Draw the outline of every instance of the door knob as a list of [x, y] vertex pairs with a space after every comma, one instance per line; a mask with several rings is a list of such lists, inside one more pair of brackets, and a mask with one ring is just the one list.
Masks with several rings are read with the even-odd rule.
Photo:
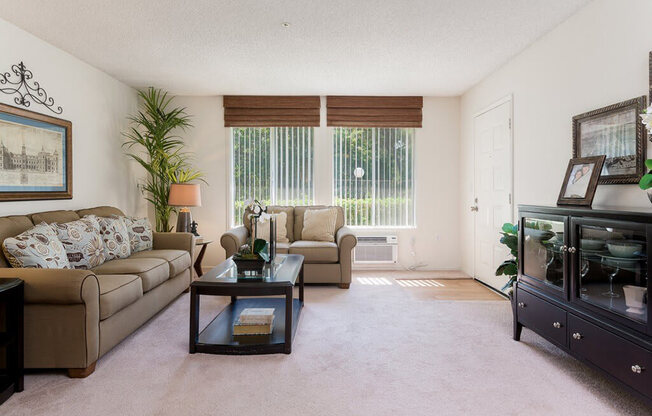
[[576, 252], [576, 248], [574, 247], [569, 247], [568, 250], [569, 253], [574, 254]]
[[581, 334], [576, 332], [577, 333], [573, 333], [572, 336], [575, 340], [579, 340], [583, 337], [582, 336]]
[[568, 247], [566, 245], [562, 245], [560, 248], [561, 251], [564, 252], [568, 251]]
[[561, 323], [559, 322], [554, 322], [553, 325], [554, 328], [561, 328]]
[[524, 302], [518, 302], [517, 306], [521, 308], [525, 308], [525, 306], [526, 306]]

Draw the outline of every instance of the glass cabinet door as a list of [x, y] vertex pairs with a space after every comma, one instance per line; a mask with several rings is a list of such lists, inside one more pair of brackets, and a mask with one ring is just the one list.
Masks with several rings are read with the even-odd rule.
[[647, 300], [648, 277], [647, 268], [647, 234], [645, 226], [620, 222], [611, 222], [573, 219], [573, 247], [568, 249], [574, 253], [573, 275], [574, 279], [573, 299], [634, 322], [646, 324], [648, 315]]
[[557, 294], [564, 293], [565, 287], [566, 263], [566, 256], [565, 217], [558, 217], [538, 216], [525, 214], [521, 219], [522, 232], [521, 237], [521, 260], [522, 264], [521, 275], [527, 282], [551, 291]]

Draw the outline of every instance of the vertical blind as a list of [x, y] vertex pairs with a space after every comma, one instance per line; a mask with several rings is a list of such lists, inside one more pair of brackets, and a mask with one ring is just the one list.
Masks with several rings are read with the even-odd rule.
[[232, 163], [233, 225], [241, 225], [245, 200], [256, 199], [266, 205], [307, 205], [313, 203], [314, 197], [313, 175], [314, 155], [314, 129], [310, 127], [239, 127], [231, 129], [232, 145]]
[[338, 127], [333, 130], [334, 156], [334, 183], [333, 196], [334, 204], [344, 207], [347, 224], [354, 226], [415, 226], [414, 207], [414, 128], [364, 128]]

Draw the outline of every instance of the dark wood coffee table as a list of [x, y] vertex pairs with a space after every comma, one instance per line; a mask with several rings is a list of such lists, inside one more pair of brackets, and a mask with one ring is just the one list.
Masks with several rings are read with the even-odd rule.
[[[238, 276], [237, 268], [230, 258], [208, 272], [191, 284], [189, 353], [235, 354], [248, 354], [291, 353], [292, 340], [296, 331], [301, 309], [304, 301], [303, 256], [299, 255], [277, 255], [272, 264], [266, 265], [258, 280], [245, 280]], [[244, 308], [276, 308], [272, 335], [233, 335], [233, 324]], [[231, 296], [231, 301], [200, 333], [199, 328], [199, 308], [201, 295], [218, 296]], [[293, 298], [293, 289], [298, 280], [299, 299]], [[272, 298], [264, 296], [284, 295], [284, 298]], [[252, 298], [238, 299], [239, 295]]]

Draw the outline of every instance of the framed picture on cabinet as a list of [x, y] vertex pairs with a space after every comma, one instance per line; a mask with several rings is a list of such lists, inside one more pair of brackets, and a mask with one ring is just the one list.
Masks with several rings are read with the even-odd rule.
[[72, 199], [72, 122], [3, 104], [0, 104], [0, 201], [25, 200]]
[[569, 162], [557, 203], [559, 205], [591, 206], [606, 157], [605, 155], [577, 158], [573, 158]]
[[573, 158], [602, 155], [606, 156], [599, 184], [629, 184], [637, 183], [646, 171], [644, 164], [646, 156], [646, 134], [639, 114], [646, 108], [646, 96], [642, 96], [582, 114], [573, 117]]

